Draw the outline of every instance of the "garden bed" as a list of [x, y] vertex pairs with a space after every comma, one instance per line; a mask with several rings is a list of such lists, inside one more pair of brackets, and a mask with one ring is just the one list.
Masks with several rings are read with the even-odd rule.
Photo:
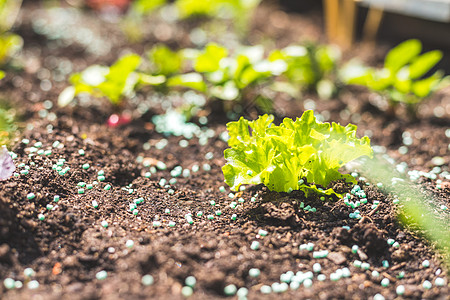
[[[107, 126], [108, 117], [116, 111], [108, 105], [56, 107], [58, 94], [67, 86], [66, 80], [56, 80], [51, 74], [61, 62], [70, 61], [75, 72], [92, 63], [112, 64], [122, 50], [131, 48], [138, 52], [145, 48], [140, 44], [128, 45], [122, 33], [111, 22], [104, 26], [92, 12], [84, 12], [82, 17], [94, 23], [90, 27], [107, 32], [112, 49], [106, 55], [94, 56], [80, 44], [65, 46], [57, 40], [51, 41], [31, 31], [31, 23], [36, 13], [35, 3], [25, 3], [18, 32], [24, 38], [25, 68], [21, 73], [8, 73], [1, 83], [3, 98], [12, 102], [23, 116], [26, 127], [10, 150], [17, 154], [15, 161], [18, 175], [3, 182], [0, 189], [0, 280], [11, 278], [24, 284], [22, 288], [9, 289], [0, 285], [1, 299], [153, 299], [183, 299], [190, 290], [183, 287], [192, 284], [192, 275], [196, 279], [192, 299], [226, 298], [236, 288], [241, 295], [248, 289], [247, 299], [307, 299], [370, 299], [379, 294], [388, 299], [396, 298], [399, 284], [404, 287], [403, 297], [409, 299], [448, 299], [449, 293], [447, 271], [433, 245], [420, 234], [400, 225], [396, 217], [398, 209], [394, 196], [383, 191], [383, 186], [356, 176], [369, 201], [358, 208], [362, 219], [348, 218], [354, 209], [345, 204], [343, 199], [325, 202], [313, 197], [307, 199], [302, 192], [276, 193], [259, 184], [233, 194], [225, 184], [221, 168], [226, 163], [222, 153], [228, 146], [224, 139], [227, 118], [220, 111], [204, 109], [208, 120], [198, 137], [190, 139], [158, 133], [150, 119], [161, 111], [161, 107], [152, 108], [127, 124], [114, 127]], [[439, 175], [449, 171], [450, 113], [450, 92], [448, 88], [436, 94], [419, 108], [419, 120], [412, 122], [405, 117], [391, 118], [375, 105], [377, 98], [364, 89], [354, 87], [343, 90], [338, 97], [325, 101], [310, 93], [297, 100], [275, 99], [276, 117], [300, 117], [304, 110], [313, 109], [328, 121], [358, 124], [358, 136], [369, 135], [373, 144], [410, 170], [422, 171], [433, 179], [422, 176], [417, 180], [417, 187], [436, 202], [437, 214], [448, 220], [450, 214], [441, 207], [450, 207], [450, 180]], [[268, 36], [282, 46], [292, 43], [298, 32], [303, 40], [321, 32], [317, 20], [292, 14], [282, 26], [261, 22], [273, 8], [264, 6], [258, 9], [250, 37]], [[164, 42], [191, 47], [184, 33], [177, 33]], [[58, 165], [71, 168], [62, 175], [53, 165]], [[249, 106], [246, 117], [254, 119], [256, 110]], [[291, 274], [298, 274], [301, 284], [296, 288]], [[158, 41], [158, 34], [145, 41], [150, 44]], [[305, 210], [306, 205], [315, 208], [315, 212]], [[133, 113], [133, 103], [125, 108]], [[292, 286], [285, 291], [283, 281]], [[272, 292], [265, 294], [267, 286], [271, 286]], [[138, 210], [130, 211], [134, 202]], [[287, 16], [285, 12], [277, 11], [280, 16]]]

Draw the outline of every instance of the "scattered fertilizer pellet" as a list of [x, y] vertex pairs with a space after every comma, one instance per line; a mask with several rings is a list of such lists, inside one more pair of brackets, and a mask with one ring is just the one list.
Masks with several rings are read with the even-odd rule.
[[361, 268], [364, 270], [368, 270], [370, 268], [370, 264], [366, 262], [362, 262], [364, 263], [361, 263]]
[[385, 287], [389, 286], [390, 282], [391, 281], [387, 278], [383, 278], [381, 281], [381, 285], [384, 287]]
[[234, 213], [231, 217], [231, 218], [234, 222], [237, 218], [237, 215], [235, 214]]
[[220, 216], [222, 214], [221, 210], [216, 210], [218, 211], [215, 211], [216, 216]]
[[380, 276], [380, 273], [378, 271], [374, 270], [374, 272], [373, 270], [371, 274], [373, 278], [374, 276], [376, 278]]
[[356, 254], [358, 249], [359, 249], [359, 246], [357, 245], [353, 245], [351, 251], [352, 253]]
[[193, 293], [193, 289], [192, 288], [188, 286], [184, 286], [181, 290], [181, 294], [185, 297], [189, 297], [192, 296]]
[[35, 198], [35, 194], [33, 193], [28, 193], [27, 195], [27, 199], [30, 200], [34, 199]]
[[326, 279], [326, 275], [324, 274], [319, 274], [317, 277], [318, 280], [321, 281], [325, 281]]
[[304, 287], [309, 288], [313, 285], [313, 283], [311, 279], [310, 278], [306, 278], [308, 279], [305, 279], [303, 283]]
[[425, 280], [422, 285], [424, 289], [431, 289], [432, 287], [432, 283], [430, 281], [426, 280]]
[[438, 286], [444, 286], [445, 284], [445, 280], [443, 278], [439, 277], [438, 276], [435, 280], [435, 285]]
[[153, 284], [154, 283], [154, 279], [152, 275], [148, 274], [147, 274], [143, 276], [142, 275], [141, 282], [142, 284], [146, 286], [149, 286]]
[[262, 236], [263, 237], [267, 236], [268, 232], [265, 230], [261, 229], [258, 231], [258, 235]]
[[289, 288], [292, 290], [297, 290], [300, 286], [300, 282], [296, 281], [292, 281], [291, 283], [290, 281]]
[[39, 214], [38, 217], [39, 220], [41, 221], [45, 220], [45, 216], [43, 214]]
[[422, 266], [426, 268], [430, 266], [430, 264], [429, 260], [425, 260], [422, 262]]
[[342, 271], [342, 276], [346, 278], [350, 277], [351, 275], [351, 274], [350, 270], [346, 267], [345, 267], [341, 269]]
[[313, 270], [316, 274], [317, 273], [321, 272], [322, 269], [320, 264], [319, 263], [315, 263], [313, 266]]
[[237, 290], [236, 294], [238, 297], [238, 299], [246, 299], [246, 298], [248, 294], [248, 289], [244, 287], [242, 287]]
[[14, 289], [15, 287], [15, 280], [11, 278], [6, 278], [3, 282], [4, 285], [6, 289]]
[[16, 289], [19, 289], [23, 287], [23, 283], [20, 281], [15, 281], [15, 283], [14, 284]]
[[102, 280], [106, 279], [108, 274], [107, 273], [105, 270], [104, 270], [97, 272], [96, 275], [95, 275], [98, 280]]
[[83, 149], [79, 149], [78, 152], [79, 155], [84, 156], [85, 155], [85, 151]]
[[328, 250], [322, 250], [320, 251], [314, 251], [313, 254], [313, 258], [326, 258], [328, 255]]
[[78, 189], [77, 193], [78, 191], [78, 194], [84, 194], [85, 192], [85, 190], [81, 188], [82, 189]]
[[385, 297], [382, 295], [378, 293], [374, 295], [373, 300], [385, 300]]
[[132, 240], [127, 240], [125, 244], [127, 248], [132, 248], [134, 245], [134, 241]]
[[270, 294], [272, 292], [272, 288], [270, 286], [266, 285], [262, 285], [260, 289], [260, 292], [263, 294]]
[[85, 171], [86, 170], [90, 168], [90, 165], [87, 163], [86, 163], [82, 165], [82, 167]]
[[51, 204], [47, 204], [46, 207], [47, 210], [51, 210], [55, 207]]
[[204, 212], [201, 211], [197, 212], [196, 216], [199, 217], [200, 217], [204, 214], [202, 213]]
[[260, 246], [260, 243], [257, 241], [253, 241], [250, 247], [250, 249], [254, 250], [258, 250]]
[[193, 276], [190, 276], [186, 277], [185, 281], [185, 285], [190, 287], [193, 288], [195, 287], [196, 283], [196, 278]]
[[98, 208], [99, 205], [97, 201], [95, 200], [93, 200], [92, 203], [92, 205], [94, 208]]
[[400, 271], [398, 275], [396, 276], [399, 280], [400, 279], [404, 278], [405, 274], [405, 272], [404, 271]]
[[211, 215], [211, 214], [207, 216], [208, 221], [209, 220], [213, 220], [214, 219], [214, 215]]
[[27, 288], [30, 289], [35, 289], [39, 288], [39, 282], [37, 280], [33, 280], [27, 283]]
[[168, 227], [175, 227], [176, 223], [174, 221], [170, 221], [168, 225], [170, 226]]
[[225, 295], [230, 296], [235, 295], [237, 291], [237, 287], [233, 284], [229, 284], [231, 285], [228, 285], [224, 287], [224, 291]]
[[273, 292], [278, 293], [282, 293], [287, 291], [289, 287], [287, 283], [284, 282], [280, 283], [276, 282], [271, 285], [271, 287]]
[[405, 290], [405, 287], [403, 285], [399, 285], [396, 287], [396, 291], [397, 295], [401, 295], [400, 296], [404, 294]]
[[225, 187], [224, 186], [220, 186], [219, 189], [220, 192], [225, 193], [226, 191]]
[[108, 222], [104, 220], [104, 221], [101, 222], [101, 226], [105, 228], [109, 227], [108, 226]]
[[362, 263], [361, 261], [357, 260], [356, 259], [353, 263], [353, 264], [355, 267], [360, 268]]
[[157, 221], [153, 221], [152, 225], [154, 226], [152, 227], [160, 227], [162, 225], [161, 222]]
[[35, 276], [35, 271], [31, 268], [25, 268], [23, 272], [24, 276], [29, 278], [30, 277]]
[[386, 268], [390, 267], [389, 266], [389, 262], [387, 260], [383, 260], [382, 262], [382, 266]]
[[145, 172], [144, 175], [145, 178], [150, 178], [152, 173], [150, 172]]
[[105, 176], [101, 175], [102, 176], [99, 176], [98, 175], [97, 180], [101, 182], [105, 180], [106, 179]]

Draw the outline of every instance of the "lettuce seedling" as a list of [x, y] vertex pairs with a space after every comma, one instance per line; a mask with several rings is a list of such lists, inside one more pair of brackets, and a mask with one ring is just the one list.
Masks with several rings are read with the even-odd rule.
[[110, 67], [95, 65], [89, 67], [80, 73], [71, 74], [70, 81], [73, 85], [68, 87], [59, 95], [58, 102], [59, 106], [64, 106], [71, 102], [75, 96], [81, 93], [87, 93], [97, 98], [106, 97], [114, 105], [119, 105], [124, 97], [134, 90], [134, 86], [139, 82], [139, 76], [135, 71], [139, 65], [141, 60], [140, 56], [133, 54], [128, 54], [120, 58]]
[[292, 45], [280, 50], [274, 50], [269, 56], [270, 61], [282, 60], [288, 65], [282, 76], [286, 78], [288, 82], [291, 86], [299, 86], [304, 90], [315, 90], [321, 98], [328, 99], [332, 96], [336, 89], [335, 79], [337, 63], [340, 57], [340, 52], [336, 47], [319, 45], [309, 43], [304, 46]]
[[384, 67], [380, 69], [360, 66], [358, 67], [349, 67], [343, 70], [343, 74], [344, 80], [349, 84], [363, 85], [374, 91], [379, 93], [387, 98], [392, 109], [399, 103], [404, 103], [412, 117], [416, 117], [417, 104], [436, 91], [450, 84], [450, 77], [444, 77], [442, 71], [436, 71], [432, 75], [425, 77], [436, 65], [441, 59], [443, 55], [441, 51], [435, 50], [421, 54], [422, 46], [420, 40], [412, 39], [404, 42], [389, 51], [385, 58]]
[[148, 55], [150, 62], [152, 65], [152, 75], [162, 75], [167, 77], [177, 73], [181, 73], [183, 65], [184, 58], [179, 52], [173, 51], [169, 48], [162, 44], [160, 44], [155, 46], [149, 51]]
[[229, 148], [223, 152], [227, 163], [222, 169], [226, 183], [235, 191], [243, 184], [263, 184], [273, 191], [282, 192], [290, 192], [294, 190], [302, 190], [307, 197], [311, 192], [342, 197], [331, 188], [324, 190], [332, 181], [344, 179], [348, 182], [356, 183], [351, 175], [339, 173], [339, 168], [345, 164], [363, 155], [371, 157], [373, 152], [370, 146], [370, 141], [368, 137], [356, 138], [356, 125], [350, 124], [344, 127], [336, 123], [325, 123], [317, 122], [313, 112], [309, 110], [294, 121], [286, 117], [278, 127], [273, 124], [274, 117], [270, 115], [264, 115], [253, 121], [249, 121], [241, 117], [239, 121], [227, 123], [227, 129], [230, 137], [228, 141]]

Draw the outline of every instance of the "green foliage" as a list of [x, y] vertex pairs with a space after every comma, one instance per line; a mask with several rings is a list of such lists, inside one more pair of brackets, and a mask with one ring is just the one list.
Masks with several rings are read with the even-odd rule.
[[123, 97], [131, 92], [138, 81], [139, 77], [135, 72], [141, 61], [140, 55], [132, 54], [128, 54], [120, 58], [110, 67], [95, 65], [89, 67], [82, 72], [72, 74], [70, 78], [72, 85], [64, 90], [60, 95], [57, 102], [61, 106], [65, 106], [77, 95], [81, 93], [88, 93], [95, 97], [106, 97], [113, 104], [118, 106], [121, 102]]
[[383, 68], [379, 69], [367, 67], [360, 67], [356, 69], [348, 68], [344, 75], [345, 81], [350, 84], [354, 84], [363, 85], [386, 96], [390, 100], [391, 106], [399, 102], [405, 103], [413, 114], [417, 104], [437, 90], [449, 84], [449, 78], [444, 78], [442, 71], [437, 71], [427, 77], [423, 77], [432, 70], [441, 59], [443, 55], [441, 51], [435, 50], [420, 54], [423, 46], [419, 40], [413, 39], [404, 42], [392, 49], [386, 56]]
[[[11, 28], [14, 23], [19, 12], [20, 7], [22, 1], [16, 0], [0, 0], [0, 66], [4, 66], [8, 61], [12, 57], [22, 49], [23, 43], [23, 39], [18, 35], [8, 32]], [[0, 80], [5, 76], [5, 72], [0, 70]]]
[[17, 133], [18, 127], [15, 120], [15, 110], [2, 105], [1, 107], [0, 105], [0, 145], [5, 145], [7, 146], [11, 144], [12, 140], [16, 135]]
[[0, 34], [0, 65], [4, 65], [8, 59], [18, 52], [22, 47], [23, 43], [23, 39], [19, 36], [15, 34], [9, 33], [2, 33], [4, 34]]
[[227, 123], [227, 127], [230, 138], [228, 143], [231, 148], [225, 150], [224, 154], [227, 164], [222, 168], [226, 183], [234, 190], [238, 190], [241, 184], [258, 184], [262, 183], [272, 190], [279, 192], [288, 192], [299, 189], [305, 192], [307, 196], [312, 192], [342, 197], [331, 189], [324, 190], [317, 187], [316, 184], [326, 188], [332, 181], [343, 179], [351, 182], [355, 182], [352, 176], [341, 174], [338, 169], [345, 164], [361, 156], [372, 156], [369, 137], [356, 138], [356, 126], [351, 124], [344, 127], [335, 123], [321, 123], [316, 121], [313, 111], [309, 110], [294, 121], [286, 117], [279, 126], [272, 125], [273, 116], [267, 115], [260, 116], [256, 121], [249, 121], [241, 117], [239, 121]]
[[160, 7], [166, 4], [167, 0], [136, 0], [134, 1], [133, 1], [130, 10], [139, 15], [143, 15], [152, 13], [153, 12]]
[[[263, 59], [263, 48], [259, 46], [241, 48], [234, 56], [228, 56], [229, 51], [225, 47], [211, 43], [206, 46], [204, 50], [194, 55], [193, 64], [195, 70], [203, 75], [208, 86], [209, 95], [222, 100], [239, 100], [246, 89], [261, 84], [270, 82], [274, 79], [274, 75], [280, 73], [277, 71], [280, 66], [280, 61], [273, 62]], [[282, 63], [281, 68], [284, 70], [285, 65]]]
[[362, 160], [355, 165], [360, 173], [370, 181], [382, 183], [383, 188], [386, 192], [398, 197], [400, 203], [397, 207], [397, 217], [402, 224], [412, 230], [426, 237], [430, 242], [440, 253], [444, 262], [447, 266], [448, 271], [450, 267], [450, 236], [449, 232], [450, 224], [450, 219], [447, 212], [439, 208], [441, 199], [437, 195], [426, 194], [420, 186], [410, 180], [405, 174], [398, 172], [393, 164], [385, 159], [380, 157], [375, 157], [372, 159], [366, 159]]
[[216, 17], [237, 19], [245, 16], [250, 10], [254, 8], [259, 4], [260, 0], [205, 0], [201, 1], [191, 0], [176, 0], [175, 5], [182, 19], [198, 16]]
[[148, 55], [152, 66], [152, 74], [156, 75], [160, 75], [169, 76], [181, 72], [183, 64], [184, 57], [178, 52], [173, 51], [164, 45], [160, 44], [155, 46], [150, 50]]
[[269, 61], [282, 60], [287, 64], [286, 70], [282, 75], [288, 80], [289, 84], [299, 86], [303, 89], [310, 90], [315, 90], [321, 97], [326, 99], [330, 98], [335, 91], [334, 79], [337, 65], [340, 55], [339, 51], [336, 47], [318, 45], [310, 43], [305, 46], [292, 45], [280, 50], [273, 51], [269, 56]]

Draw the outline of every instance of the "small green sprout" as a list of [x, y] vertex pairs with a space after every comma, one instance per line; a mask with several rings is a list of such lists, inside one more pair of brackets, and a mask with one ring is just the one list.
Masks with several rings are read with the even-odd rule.
[[133, 91], [134, 87], [138, 82], [139, 76], [135, 71], [141, 62], [140, 56], [133, 54], [128, 54], [120, 58], [110, 67], [95, 65], [89, 67], [80, 73], [71, 74], [70, 81], [73, 85], [68, 87], [59, 95], [58, 102], [59, 106], [64, 106], [70, 103], [77, 94], [86, 93], [98, 98], [105, 97], [114, 105], [119, 105], [124, 97], [128, 95]]
[[432, 75], [425, 77], [436, 65], [441, 59], [443, 55], [441, 51], [435, 50], [421, 54], [422, 46], [420, 40], [412, 39], [402, 43], [390, 50], [386, 56], [383, 68], [379, 69], [359, 66], [355, 67], [350, 66], [344, 69], [343, 76], [345, 81], [350, 84], [363, 85], [385, 96], [388, 100], [392, 111], [398, 103], [404, 103], [407, 107], [408, 111], [412, 117], [416, 117], [416, 112], [418, 104], [434, 92], [450, 84], [450, 77], [443, 77], [442, 71], [436, 71]]
[[292, 45], [280, 50], [274, 50], [269, 56], [269, 61], [283, 60], [288, 66], [281, 76], [286, 78], [288, 82], [277, 82], [281, 84], [280, 89], [285, 90], [287, 86], [295, 94], [298, 85], [303, 90], [315, 90], [322, 99], [329, 99], [336, 91], [335, 81], [337, 64], [340, 58], [340, 51], [335, 47], [324, 45], [317, 45], [313, 43], [308, 43], [304, 46], [296, 45]]
[[226, 183], [236, 192], [242, 184], [264, 184], [271, 190], [279, 192], [285, 192], [301, 189], [307, 196], [312, 192], [328, 195], [343, 196], [330, 189], [323, 189], [317, 186], [327, 187], [332, 181], [343, 179], [349, 182], [356, 183], [355, 179], [349, 174], [341, 174], [338, 169], [345, 164], [363, 155], [371, 157], [373, 152], [370, 146], [370, 141], [368, 137], [356, 138], [356, 125], [350, 124], [344, 127], [335, 123], [321, 123], [316, 121], [313, 111], [309, 110], [294, 121], [286, 117], [278, 127], [273, 125], [274, 116], [264, 115], [253, 121], [249, 121], [241, 117], [239, 121], [227, 123], [227, 127], [230, 138], [227, 143], [231, 147], [225, 150], [224, 154], [227, 164], [222, 168]]

